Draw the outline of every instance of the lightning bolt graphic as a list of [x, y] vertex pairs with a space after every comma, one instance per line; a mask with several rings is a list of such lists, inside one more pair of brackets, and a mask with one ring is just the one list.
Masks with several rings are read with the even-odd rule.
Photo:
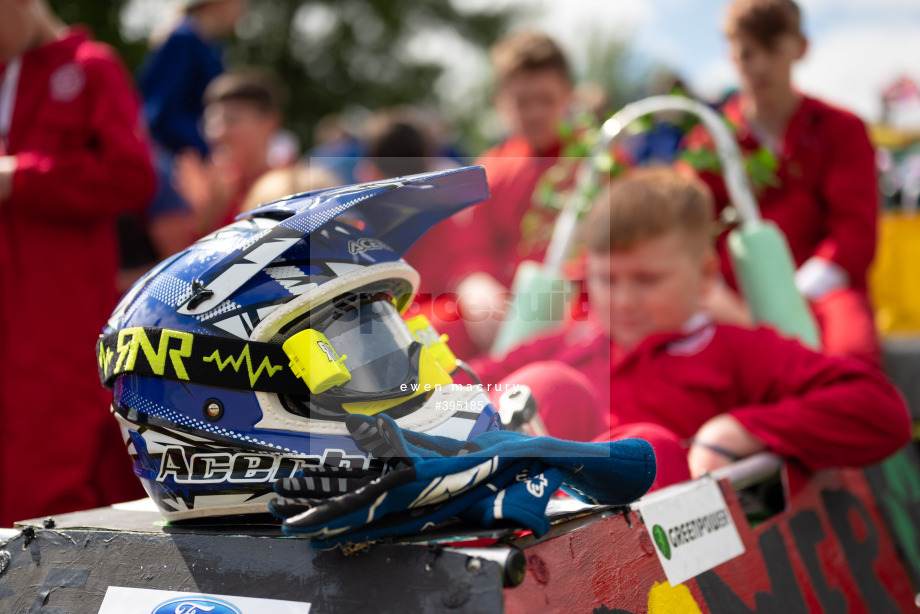
[[268, 357], [265, 357], [254, 372], [248, 343], [239, 356], [235, 358], [231, 355], [225, 359], [221, 359], [219, 350], [215, 350], [210, 356], [202, 358], [204, 362], [217, 362], [218, 369], [222, 372], [228, 364], [233, 367], [234, 371], [238, 372], [245, 359], [251, 387], [254, 387], [264, 369], [270, 378], [278, 371], [283, 369], [283, 365], [273, 366], [270, 362]]

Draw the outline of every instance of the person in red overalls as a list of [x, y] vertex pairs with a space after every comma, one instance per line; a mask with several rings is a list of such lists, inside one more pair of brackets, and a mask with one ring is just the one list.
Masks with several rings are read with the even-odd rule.
[[[485, 167], [491, 194], [489, 199], [437, 225], [418, 241], [408, 257], [409, 262], [439, 262], [442, 274], [421, 283], [436, 303], [448, 291], [446, 304], [421, 309], [433, 316], [436, 328], [447, 333], [458, 356], [467, 358], [489, 348], [503, 317], [503, 302], [518, 264], [526, 259], [543, 261], [554, 214], [534, 206], [532, 196], [538, 181], [545, 171], [556, 164], [561, 148], [559, 127], [569, 113], [573, 95], [572, 79], [567, 61], [560, 47], [547, 35], [534, 32], [519, 32], [499, 41], [492, 49], [492, 62], [497, 84], [495, 99], [496, 108], [510, 125], [511, 135], [503, 142], [483, 154], [476, 162]], [[454, 300], [459, 296], [459, 313]]]
[[142, 210], [154, 193], [154, 178], [139, 117], [139, 103], [127, 74], [112, 48], [92, 41], [82, 29], [64, 27], [41, 0], [0, 0], [0, 289], [0, 528], [33, 517], [93, 507], [142, 496], [114, 418], [106, 411], [111, 399], [98, 385], [93, 347], [115, 303], [116, 247], [114, 224], [118, 213]]
[[910, 419], [904, 401], [879, 370], [851, 359], [817, 353], [767, 328], [750, 329], [712, 322], [703, 312], [704, 299], [717, 280], [719, 264], [711, 242], [713, 203], [703, 184], [669, 169], [640, 169], [613, 183], [608, 197], [596, 201], [584, 224], [590, 320], [569, 322], [565, 327], [518, 347], [501, 360], [472, 363], [484, 383], [506, 390], [515, 385], [530, 385], [549, 435], [583, 440], [640, 437], [652, 443], [658, 462], [657, 488], [688, 479], [765, 449], [788, 458], [811, 470], [835, 466], [856, 466], [879, 461], [907, 443], [911, 436]]
[[[867, 270], [875, 254], [878, 195], [873, 149], [862, 121], [852, 114], [798, 92], [791, 83], [791, 68], [804, 55], [808, 43], [801, 32], [799, 7], [791, 0], [738, 0], [729, 7], [726, 28], [733, 62], [742, 81], [742, 90], [727, 101], [721, 111], [734, 127], [742, 149], [747, 155], [766, 147], [779, 162], [772, 182], [757, 194], [763, 217], [776, 223], [787, 237], [797, 268], [796, 282], [803, 295], [810, 300], [821, 329], [823, 349], [830, 354], [854, 357], [874, 365], [880, 364], [880, 350], [867, 293]], [[729, 202], [722, 179], [716, 172], [699, 173], [713, 191], [720, 212]], [[724, 233], [719, 242], [724, 277], [731, 289], [736, 287], [726, 254]], [[709, 137], [700, 129], [688, 137], [688, 150], [711, 147]], [[732, 296], [726, 292], [724, 304], [730, 303]]]

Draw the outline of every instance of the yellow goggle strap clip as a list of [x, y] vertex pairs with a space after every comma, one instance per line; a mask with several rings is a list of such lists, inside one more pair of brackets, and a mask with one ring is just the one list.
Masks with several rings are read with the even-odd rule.
[[438, 364], [449, 374], [454, 372], [457, 367], [457, 359], [447, 344], [448, 338], [446, 334], [439, 335], [425, 315], [419, 315], [407, 321], [408, 328], [419, 342], [423, 345]]
[[321, 393], [333, 387], [342, 385], [351, 380], [351, 375], [344, 363], [348, 356], [340, 357], [323, 333], [313, 329], [307, 329], [296, 334], [285, 341], [282, 346], [290, 361], [289, 366], [294, 375], [302, 379], [307, 385], [311, 392], [316, 394]]

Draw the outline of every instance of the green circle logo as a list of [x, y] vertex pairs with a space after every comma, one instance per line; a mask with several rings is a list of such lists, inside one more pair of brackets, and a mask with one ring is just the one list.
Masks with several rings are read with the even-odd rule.
[[671, 556], [671, 547], [665, 531], [660, 525], [654, 525], [652, 532], [654, 541], [660, 551], [665, 558], [665, 559], [670, 560]]

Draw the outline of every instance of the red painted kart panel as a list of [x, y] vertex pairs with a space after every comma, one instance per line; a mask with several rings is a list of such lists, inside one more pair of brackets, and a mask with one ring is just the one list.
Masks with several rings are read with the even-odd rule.
[[596, 522], [525, 548], [529, 568], [523, 584], [505, 590], [506, 612], [519, 613], [543, 611], [640, 613], [645, 612], [783, 612], [842, 612], [859, 613], [915, 611], [914, 592], [907, 570], [901, 562], [864, 474], [857, 470], [836, 470], [819, 473], [803, 484], [788, 502], [788, 509], [751, 529], [732, 488], [724, 480], [721, 485], [746, 550], [742, 555], [675, 587], [669, 586], [648, 531], [635, 511]]

